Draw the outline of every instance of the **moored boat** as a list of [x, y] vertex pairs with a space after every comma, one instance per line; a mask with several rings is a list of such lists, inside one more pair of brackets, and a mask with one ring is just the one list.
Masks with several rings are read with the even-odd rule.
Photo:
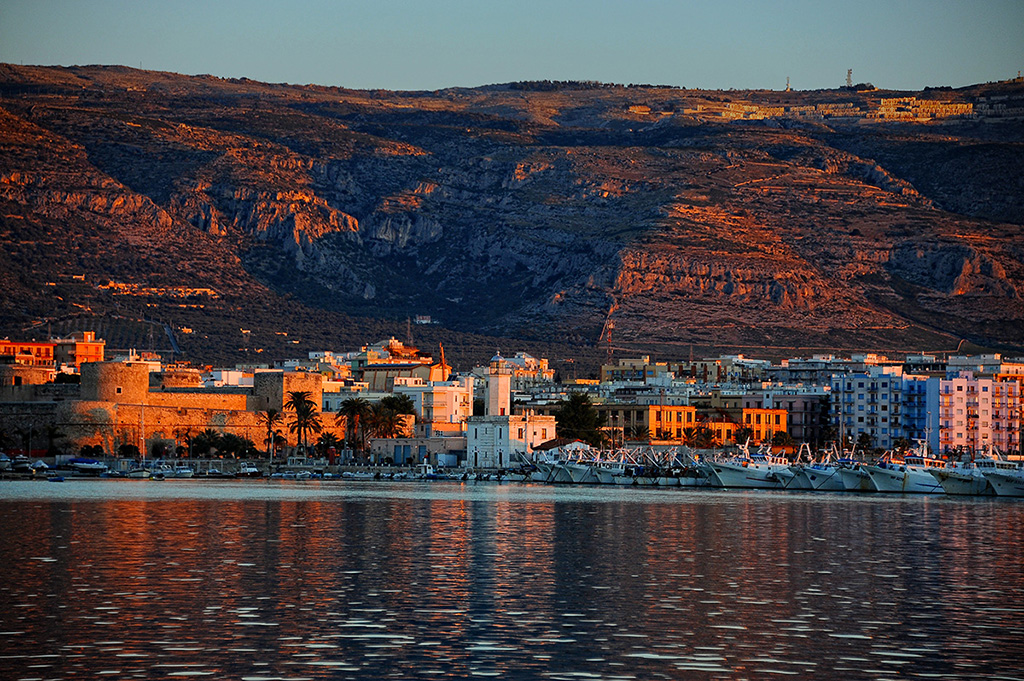
[[994, 487], [984, 474], [984, 470], [996, 470], [996, 460], [988, 458], [976, 460], [950, 462], [946, 467], [929, 469], [931, 474], [941, 486], [946, 494], [953, 495], [979, 496], [980, 495], [989, 496], [997, 494]]
[[996, 495], [1011, 497], [1024, 497], [1024, 468], [1019, 464], [1007, 461], [997, 461], [996, 466], [984, 470], [983, 473], [991, 485]]
[[906, 455], [901, 459], [896, 455], [889, 453], [873, 465], [864, 467], [879, 492], [902, 493], [941, 494], [945, 491], [930, 471], [945, 466], [943, 460], [920, 454]]
[[732, 488], [784, 489], [793, 476], [788, 459], [762, 453], [749, 455], [743, 447], [743, 453], [739, 456], [731, 459], [706, 462], [713, 474], [712, 483], [716, 486]]

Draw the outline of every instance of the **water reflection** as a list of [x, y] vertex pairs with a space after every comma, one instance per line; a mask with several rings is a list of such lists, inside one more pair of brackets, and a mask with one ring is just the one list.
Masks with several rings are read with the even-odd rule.
[[758, 678], [771, 674], [802, 678], [1019, 677], [1024, 619], [1024, 511], [1022, 505], [991, 500], [963, 500], [694, 492], [630, 494], [636, 490], [558, 490], [492, 485], [345, 485], [303, 488], [256, 484], [210, 487], [174, 484], [172, 493], [115, 481], [51, 493], [41, 482], [26, 497], [20, 488], [0, 487], [0, 665], [6, 678], [160, 678], [184, 676], [255, 679], [500, 676], [504, 678]]

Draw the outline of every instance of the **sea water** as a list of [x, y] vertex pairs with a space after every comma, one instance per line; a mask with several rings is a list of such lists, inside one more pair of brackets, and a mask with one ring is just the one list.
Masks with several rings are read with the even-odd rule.
[[304, 481], [72, 480], [65, 482], [0, 481], [0, 679], [171, 679], [188, 677], [249, 680], [426, 678], [579, 679], [909, 678], [1024, 679], [1024, 504], [1017, 500], [749, 491], [563, 487], [501, 483]]

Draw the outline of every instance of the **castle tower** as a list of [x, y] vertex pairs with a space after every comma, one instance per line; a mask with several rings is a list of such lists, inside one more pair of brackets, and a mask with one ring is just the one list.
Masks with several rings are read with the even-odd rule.
[[490, 361], [487, 388], [486, 416], [511, 416], [511, 370], [506, 360], [498, 353]]

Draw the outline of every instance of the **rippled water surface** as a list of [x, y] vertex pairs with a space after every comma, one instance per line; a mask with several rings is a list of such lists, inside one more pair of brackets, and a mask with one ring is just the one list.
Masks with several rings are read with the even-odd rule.
[[570, 679], [859, 678], [1024, 679], [1024, 502], [992, 499], [554, 487], [503, 484], [232, 481], [70, 481], [63, 483], [0, 481], [0, 679], [204, 678], [262, 680], [470, 677]]

